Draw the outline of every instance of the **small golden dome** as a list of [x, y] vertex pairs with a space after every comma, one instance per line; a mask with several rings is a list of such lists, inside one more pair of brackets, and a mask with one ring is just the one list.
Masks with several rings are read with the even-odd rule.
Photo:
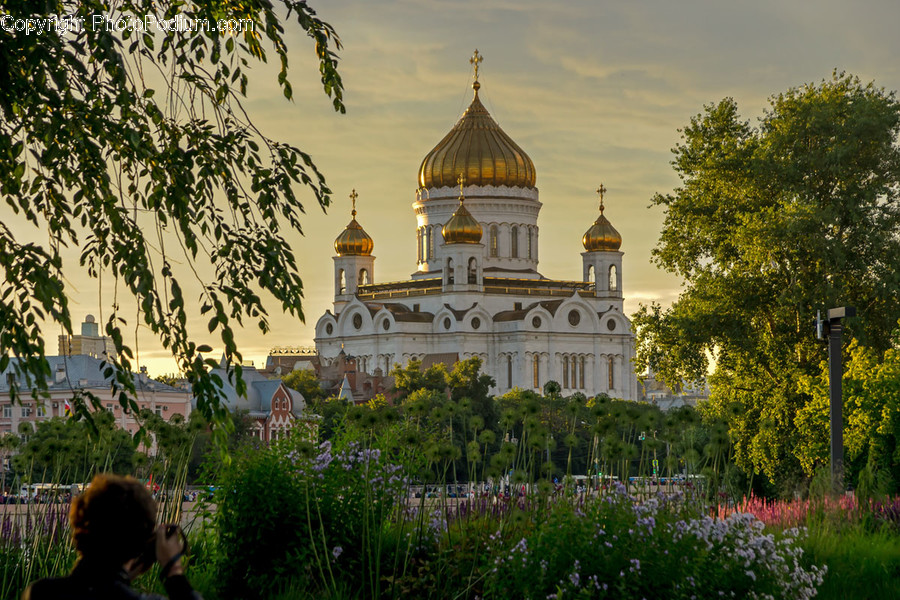
[[419, 169], [419, 187], [437, 188], [455, 185], [459, 175], [463, 175], [468, 185], [484, 186], [535, 187], [536, 171], [531, 159], [499, 126], [480, 101], [478, 94], [480, 85], [477, 80], [473, 85], [475, 93], [472, 103], [450, 132], [426, 155]]
[[483, 231], [482, 227], [478, 221], [473, 217], [465, 207], [461, 196], [459, 207], [453, 215], [443, 227], [442, 232], [443, 237], [446, 244], [464, 243], [477, 244], [481, 242]]
[[355, 201], [358, 196], [354, 190], [350, 196], [353, 202], [352, 219], [350, 222], [336, 239], [334, 243], [335, 250], [339, 256], [370, 256], [374, 248], [374, 244], [373, 240], [363, 229], [355, 218], [357, 213], [355, 209]]
[[618, 251], [622, 242], [621, 236], [604, 215], [603, 194], [607, 190], [602, 186], [597, 190], [600, 197], [600, 214], [596, 220], [584, 235], [582, 241], [585, 250], [589, 252], [602, 251]]

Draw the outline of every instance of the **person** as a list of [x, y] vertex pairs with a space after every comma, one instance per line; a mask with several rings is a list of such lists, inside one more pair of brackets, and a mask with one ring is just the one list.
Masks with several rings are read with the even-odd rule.
[[161, 576], [169, 600], [202, 600], [201, 596], [192, 589], [183, 571], [182, 558], [186, 548], [178, 525], [156, 525], [157, 505], [148, 490], [134, 478], [99, 473], [92, 481], [86, 491], [74, 499], [70, 508], [69, 518], [74, 544], [79, 557], [71, 573], [65, 577], [41, 579], [31, 584], [22, 596], [22, 600], [96, 600], [153, 600], [162, 598], [157, 595], [141, 594], [130, 587], [131, 581], [157, 561], [162, 565]]

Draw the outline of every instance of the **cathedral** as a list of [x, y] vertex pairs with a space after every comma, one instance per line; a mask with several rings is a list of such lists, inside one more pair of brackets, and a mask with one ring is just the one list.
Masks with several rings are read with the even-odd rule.
[[479, 99], [478, 65], [481, 59], [477, 51], [471, 61], [475, 67], [474, 96], [468, 108], [448, 134], [425, 156], [419, 169], [416, 199], [412, 206], [416, 216], [416, 270], [407, 281], [378, 283], [375, 274], [374, 242], [357, 220], [355, 190], [351, 220], [335, 241], [333, 311], [328, 311], [316, 322], [315, 341], [318, 354], [325, 363], [343, 353], [355, 357], [358, 370], [381, 375], [413, 359], [447, 364], [477, 356], [496, 382], [495, 393], [504, 393], [516, 387], [541, 391], [548, 381], [557, 381], [566, 396], [579, 391], [589, 397], [603, 392], [615, 398], [637, 400], [637, 379], [633, 370], [634, 337], [623, 309], [621, 237], [604, 214], [604, 187], [599, 187], [599, 215], [583, 236], [581, 281], [550, 279], [539, 272], [540, 231], [537, 223], [541, 206], [533, 161], [499, 126]]

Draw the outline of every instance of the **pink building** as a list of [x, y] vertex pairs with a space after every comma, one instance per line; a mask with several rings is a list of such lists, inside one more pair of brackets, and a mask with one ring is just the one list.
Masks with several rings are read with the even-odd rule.
[[[47, 356], [51, 376], [48, 382], [49, 397], [34, 401], [23, 379], [19, 379], [19, 396], [17, 405], [12, 405], [10, 398], [10, 383], [15, 376], [11, 365], [0, 377], [0, 433], [17, 432], [21, 422], [35, 423], [55, 417], [66, 417], [66, 406], [77, 393], [89, 392], [100, 399], [102, 407], [114, 415], [118, 426], [134, 434], [138, 427], [133, 414], [124, 411], [111, 389], [111, 379], [103, 375], [102, 360], [88, 355]], [[188, 419], [191, 411], [191, 393], [148, 378], [146, 369], [142, 368], [140, 373], [134, 376], [137, 404], [140, 409], [149, 409], [166, 420], [170, 420], [176, 414]]]

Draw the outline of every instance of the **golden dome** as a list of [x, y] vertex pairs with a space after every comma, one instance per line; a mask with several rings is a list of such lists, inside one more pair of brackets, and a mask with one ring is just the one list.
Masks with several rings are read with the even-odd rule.
[[437, 188], [455, 185], [459, 174], [464, 175], [467, 185], [485, 186], [534, 187], [536, 179], [536, 170], [531, 159], [499, 126], [480, 101], [478, 94], [479, 84], [477, 79], [473, 85], [475, 93], [472, 103], [450, 132], [426, 155], [419, 170], [419, 187]]
[[589, 252], [602, 251], [618, 251], [622, 242], [621, 236], [604, 215], [603, 194], [607, 190], [602, 186], [597, 190], [600, 197], [600, 214], [596, 220], [584, 235], [582, 241], [585, 250]]
[[462, 196], [460, 198], [460, 205], [454, 214], [442, 228], [442, 234], [446, 244], [464, 243], [477, 244], [481, 242], [483, 231], [482, 227], [478, 221], [473, 217], [465, 207]]
[[352, 219], [350, 222], [336, 239], [334, 243], [335, 250], [339, 256], [370, 256], [374, 248], [374, 244], [373, 240], [363, 229], [355, 218], [357, 213], [355, 209], [355, 203], [357, 196], [355, 188], [350, 196], [353, 202]]

